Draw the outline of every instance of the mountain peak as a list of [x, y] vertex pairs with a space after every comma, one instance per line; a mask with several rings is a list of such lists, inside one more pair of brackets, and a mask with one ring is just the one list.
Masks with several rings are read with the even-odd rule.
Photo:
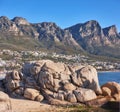
[[0, 23], [2, 23], [10, 21], [8, 17], [4, 16], [1, 16], [0, 19]]
[[28, 21], [24, 18], [20, 17], [16, 17], [11, 20], [16, 23], [18, 25], [30, 25]]
[[1, 16], [0, 19], [4, 19], [9, 20], [8, 17], [4, 16]]
[[110, 26], [105, 28], [103, 28], [103, 32], [105, 36], [117, 36], [118, 34], [117, 29], [115, 25]]
[[90, 20], [84, 23], [91, 24], [99, 24], [98, 21], [94, 20]]

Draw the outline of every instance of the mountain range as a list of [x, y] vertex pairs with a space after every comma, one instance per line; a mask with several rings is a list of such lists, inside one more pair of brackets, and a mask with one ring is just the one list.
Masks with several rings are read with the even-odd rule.
[[91, 20], [84, 23], [80, 23], [64, 29], [61, 28], [54, 23], [52, 22], [33, 23], [29, 23], [25, 18], [20, 17], [16, 17], [10, 20], [10, 19], [4, 16], [0, 16], [0, 47], [1, 49], [5, 48], [21, 50], [24, 49], [28, 50], [32, 49], [36, 50], [45, 50], [63, 53], [82, 53], [80, 52], [88, 53], [96, 55], [107, 56], [111, 57], [120, 58], [120, 34], [117, 30], [116, 26], [114, 25], [104, 28], [102, 28], [98, 22], [94, 20]]

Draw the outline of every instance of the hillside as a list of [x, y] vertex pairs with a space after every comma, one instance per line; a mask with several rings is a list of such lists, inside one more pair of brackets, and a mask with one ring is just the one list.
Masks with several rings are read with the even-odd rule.
[[117, 29], [115, 25], [113, 25], [109, 27], [105, 28], [101, 28], [101, 27], [97, 21], [91, 20], [93, 21], [89, 21], [85, 23], [79, 24], [77, 24], [66, 29], [67, 30], [68, 30], [72, 33], [73, 37], [79, 44], [80, 45], [81, 45], [83, 49], [92, 54], [98, 55], [102, 55], [111, 57], [115, 57], [119, 58], [120, 56], [120, 35], [117, 31]]
[[37, 50], [52, 51], [60, 53], [68, 53], [66, 54], [75, 53], [85, 53], [87, 52], [94, 55], [107, 56], [109, 57], [120, 58], [120, 35], [117, 31], [117, 29], [115, 25], [110, 26], [106, 28], [101, 28], [100, 24], [97, 21], [93, 20], [84, 23], [80, 23], [72, 26], [68, 28], [64, 29], [61, 28], [54, 23], [50, 22], [34, 23], [30, 23], [24, 18], [20, 17], [16, 17], [10, 20], [10, 19], [4, 16], [0, 16], [0, 49], [4, 49], [4, 48], [16, 50]]

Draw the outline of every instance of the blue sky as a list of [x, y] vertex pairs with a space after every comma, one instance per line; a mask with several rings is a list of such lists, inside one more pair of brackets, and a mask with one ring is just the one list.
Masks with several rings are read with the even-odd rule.
[[120, 0], [0, 0], [0, 16], [6, 16], [11, 19], [16, 16], [18, 16], [26, 18], [29, 22], [34, 23], [45, 22], [54, 22], [62, 28], [65, 28], [73, 25], [79, 23], [83, 23], [90, 20], [97, 20], [103, 28], [114, 24], [117, 26], [119, 33], [120, 31]]

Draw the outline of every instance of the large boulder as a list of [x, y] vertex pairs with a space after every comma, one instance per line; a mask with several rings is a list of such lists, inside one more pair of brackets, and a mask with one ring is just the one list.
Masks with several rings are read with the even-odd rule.
[[103, 95], [105, 96], [109, 96], [113, 97], [116, 101], [120, 101], [120, 84], [119, 84], [115, 82], [107, 82], [107, 83], [101, 86]]
[[74, 90], [74, 93], [76, 97], [78, 102], [86, 103], [84, 102], [94, 99], [98, 98], [97, 97], [94, 91], [90, 89], [80, 88], [76, 89], [78, 90]]
[[42, 101], [43, 99], [43, 97], [38, 90], [30, 88], [26, 88], [24, 92], [24, 97], [31, 100]]
[[12, 112], [12, 109], [10, 100], [9, 96], [5, 93], [1, 91], [0, 92], [0, 112]]
[[77, 72], [71, 75], [71, 76], [73, 84], [74, 84], [79, 87], [91, 89], [94, 91], [95, 91], [95, 93], [99, 95], [100, 94], [102, 94], [101, 88], [100, 88], [98, 80], [97, 72], [95, 68], [89, 65], [90, 66], [86, 66], [76, 71]]
[[71, 72], [70, 73], [69, 69], [65, 64], [61, 63], [55, 63], [52, 61], [46, 61], [44, 65], [43, 65], [39, 74], [39, 84], [43, 87], [41, 88], [52, 90], [50, 91], [54, 91], [57, 92], [60, 88], [61, 90], [61, 83], [64, 81], [68, 81], [70, 80], [70, 76]]

